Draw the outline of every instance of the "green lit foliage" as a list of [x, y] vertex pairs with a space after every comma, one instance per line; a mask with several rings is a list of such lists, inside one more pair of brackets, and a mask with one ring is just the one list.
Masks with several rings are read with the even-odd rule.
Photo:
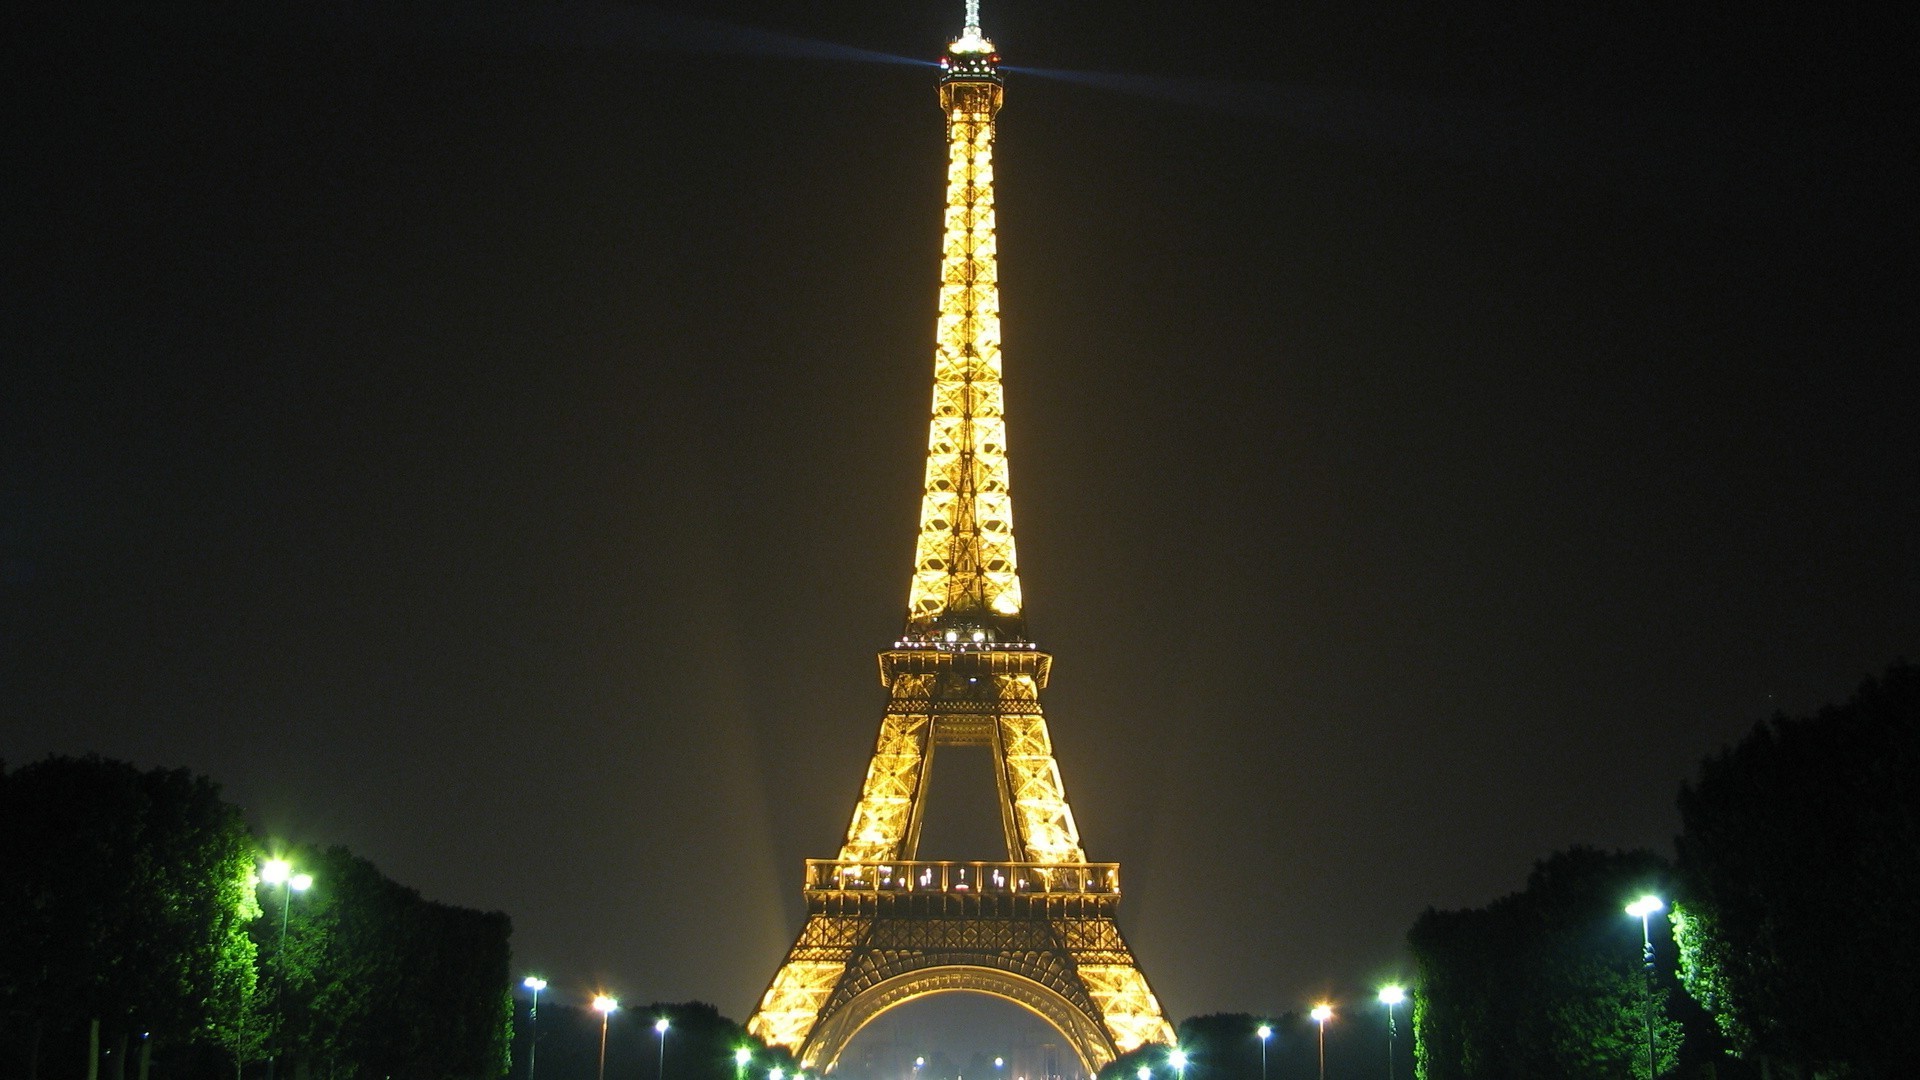
[[285, 955], [278, 954], [281, 906], [288, 899], [278, 886], [261, 885], [261, 900], [269, 915], [255, 926], [264, 953], [274, 958], [263, 970], [263, 979], [276, 983], [285, 964], [285, 995], [279, 1046], [285, 1059], [317, 1066], [323, 1074], [345, 1080], [377, 1077], [494, 1078], [506, 1073], [511, 1037], [508, 917], [433, 902], [385, 877], [369, 862], [339, 847], [289, 853], [297, 869], [313, 874], [314, 886], [286, 903]]
[[[1647, 1078], [1645, 1001], [1639, 921], [1623, 915], [1622, 899], [1658, 885], [1667, 871], [1659, 858], [1647, 852], [1609, 853], [1578, 847], [1537, 863], [1525, 890], [1473, 911], [1424, 912], [1408, 935], [1419, 975], [1413, 1018], [1416, 1062], [1421, 1080], [1501, 1080], [1549, 1076], [1567, 1080]], [[1656, 982], [1653, 1005], [1658, 1067], [1663, 1075], [1674, 1067], [1682, 1040], [1682, 1026], [1668, 1015], [1670, 975]]]
[[1920, 891], [1920, 667], [1898, 663], [1843, 704], [1805, 718], [1778, 717], [1761, 724], [1737, 745], [1702, 764], [1697, 779], [1682, 790], [1678, 867], [1687, 892], [1679, 927], [1685, 983], [1739, 1049], [1788, 1070], [1834, 1077], [1891, 1077], [1912, 1075], [1903, 1055], [1920, 1008], [1920, 926], [1910, 910]]
[[1753, 1051], [1753, 1036], [1736, 1010], [1731, 1007], [1733, 991], [1727, 975], [1732, 962], [1725, 939], [1719, 932], [1711, 912], [1696, 909], [1690, 902], [1675, 902], [1670, 916], [1677, 952], [1678, 975], [1685, 992], [1706, 1010], [1732, 1053], [1743, 1057]]
[[66, 1061], [78, 1035], [94, 1020], [100, 1021], [104, 1046], [123, 1062], [134, 1039], [149, 1032], [155, 1048], [220, 1045], [236, 1050], [253, 988], [253, 949], [244, 929], [253, 912], [248, 885], [254, 847], [236, 808], [223, 802], [213, 782], [183, 770], [150, 770], [95, 757], [54, 757], [0, 776], [0, 926], [0, 1013], [25, 1036], [13, 1041], [30, 1061], [45, 1049]]

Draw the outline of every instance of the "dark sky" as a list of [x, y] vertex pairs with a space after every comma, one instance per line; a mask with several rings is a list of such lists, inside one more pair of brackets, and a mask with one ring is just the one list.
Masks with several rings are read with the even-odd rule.
[[[27, 26], [8, 127], [7, 297], [0, 314], [0, 752], [10, 764], [81, 751], [211, 774], [264, 834], [348, 847], [433, 899], [511, 913], [518, 962], [572, 996], [605, 985], [631, 1000], [703, 998], [744, 1019], [798, 929], [800, 860], [837, 852], [884, 703], [873, 657], [902, 627], [925, 437], [945, 155], [931, 67], [959, 27], [961, 3], [325, 3], [172, 9], [52, 5]], [[1720, 14], [1700, 5], [1218, 5], [987, 1], [984, 22], [1011, 70], [996, 157], [1014, 493], [1030, 629], [1057, 658], [1047, 716], [1089, 857], [1124, 864], [1123, 925], [1169, 1013], [1276, 1012], [1406, 971], [1399, 941], [1421, 909], [1477, 906], [1520, 887], [1533, 860], [1572, 844], [1670, 849], [1676, 788], [1700, 760], [1769, 714], [1829, 702], [1920, 642], [1911, 34], [1849, 6]], [[962, 757], [941, 773], [924, 855], [993, 858], [973, 823], [990, 803]]]

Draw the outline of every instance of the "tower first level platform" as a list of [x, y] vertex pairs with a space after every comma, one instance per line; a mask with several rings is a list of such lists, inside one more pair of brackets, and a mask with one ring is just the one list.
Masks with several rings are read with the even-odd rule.
[[896, 1005], [927, 994], [957, 990], [989, 994], [1025, 1007], [1063, 1033], [1089, 1075], [1119, 1054], [1148, 1042], [1171, 1043], [1173, 1036], [1113, 916], [1120, 895], [1116, 864], [810, 861], [807, 865], [807, 921], [749, 1028], [751, 1034], [795, 1049], [805, 1067], [828, 1070], [862, 1026]]

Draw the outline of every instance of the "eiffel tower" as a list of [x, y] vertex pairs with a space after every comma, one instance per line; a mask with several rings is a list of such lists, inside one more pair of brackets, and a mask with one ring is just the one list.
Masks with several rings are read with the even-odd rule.
[[[952, 991], [984, 992], [1026, 1007], [1060, 1031], [1088, 1072], [1150, 1041], [1172, 1045], [1175, 1036], [1114, 918], [1120, 895], [1118, 864], [1087, 862], [1062, 784], [1038, 698], [1048, 679], [1052, 659], [1027, 637], [1015, 558], [1001, 374], [991, 152], [1003, 89], [993, 45], [980, 30], [977, 0], [967, 0], [965, 29], [943, 57], [939, 94], [950, 146], [931, 427], [906, 631], [878, 660], [889, 699], [863, 789], [837, 860], [808, 860], [803, 885], [808, 920], [747, 1025], [753, 1036], [792, 1050], [805, 1068], [829, 1070], [862, 1026], [894, 1006], [924, 995]], [[942, 746], [986, 746], [993, 756], [1007, 856], [1004, 862], [916, 861], [933, 755]]]

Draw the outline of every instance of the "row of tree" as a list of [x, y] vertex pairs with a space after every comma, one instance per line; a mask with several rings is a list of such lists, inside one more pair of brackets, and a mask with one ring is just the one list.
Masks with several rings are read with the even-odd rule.
[[211, 781], [181, 769], [148, 771], [96, 757], [57, 757], [0, 773], [0, 1041], [0, 1075], [21, 1077], [128, 1074], [220, 1078], [262, 1074], [340, 1078], [494, 1078], [506, 1070], [512, 1027], [508, 918], [426, 901], [342, 848], [276, 851], [315, 883], [296, 898], [291, 881], [262, 881], [263, 848]]
[[[1920, 1014], [1920, 930], [1909, 909], [1920, 890], [1920, 667], [1902, 663], [1866, 683], [1848, 702], [1805, 717], [1774, 717], [1704, 764], [1679, 795], [1682, 830], [1672, 862], [1650, 852], [1566, 851], [1539, 862], [1523, 891], [1474, 910], [1423, 913], [1408, 935], [1419, 977], [1413, 1016], [1421, 1080], [1498, 1080], [1548, 1076], [1573, 1080], [1659, 1076], [1887, 1080], [1916, 1074], [1910, 1037]], [[1642, 965], [1642, 924], [1624, 913], [1623, 904], [1647, 891], [1667, 898], [1668, 910], [1649, 919], [1652, 966]]]

